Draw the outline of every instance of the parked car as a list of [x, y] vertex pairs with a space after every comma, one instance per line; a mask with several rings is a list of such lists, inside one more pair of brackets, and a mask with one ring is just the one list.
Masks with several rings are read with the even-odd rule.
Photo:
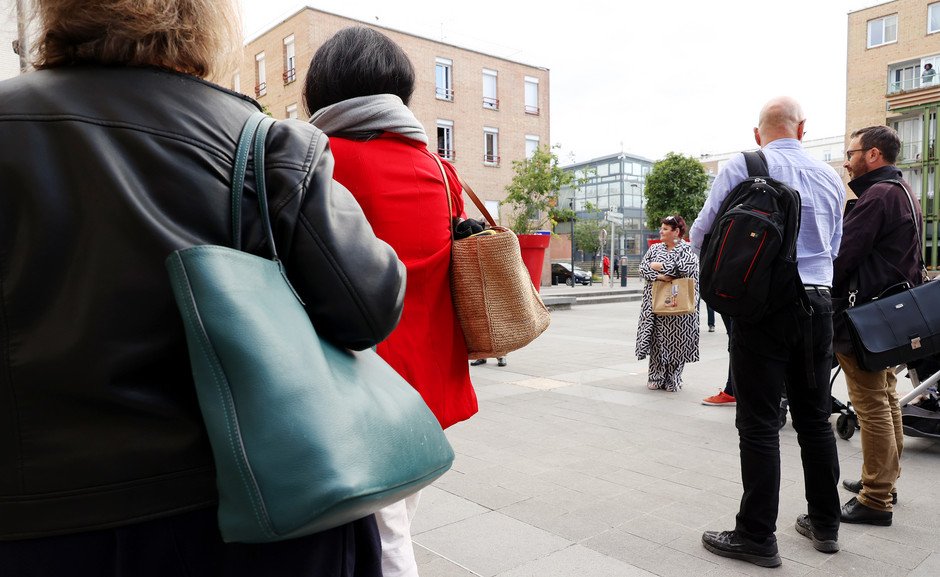
[[[571, 265], [568, 263], [558, 262], [552, 264], [552, 275], [556, 283], [564, 283], [570, 286], [572, 285], [571, 276]], [[579, 268], [575, 267], [575, 282], [585, 285], [589, 284], [593, 281], [591, 274]]]

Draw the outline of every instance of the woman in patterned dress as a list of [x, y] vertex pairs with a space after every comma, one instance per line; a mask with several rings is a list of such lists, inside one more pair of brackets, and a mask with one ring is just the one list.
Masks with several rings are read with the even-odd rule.
[[639, 272], [646, 279], [636, 339], [636, 353], [639, 361], [649, 356], [648, 389], [655, 390], [662, 389], [677, 393], [682, 387], [681, 375], [685, 362], [695, 362], [699, 360], [699, 318], [698, 311], [692, 314], [672, 316], [658, 316], [653, 314], [652, 307], [653, 282], [668, 281], [682, 277], [691, 277], [695, 279], [696, 303], [698, 294], [699, 262], [689, 243], [682, 240], [687, 228], [682, 216], [670, 216], [661, 220], [660, 236], [662, 242], [651, 246], [639, 266]]

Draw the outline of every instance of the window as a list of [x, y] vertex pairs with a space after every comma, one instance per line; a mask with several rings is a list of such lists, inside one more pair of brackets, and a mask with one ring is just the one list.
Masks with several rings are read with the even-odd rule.
[[497, 166], [499, 165], [498, 144], [498, 129], [494, 128], [484, 127], [484, 164]]
[[297, 119], [297, 104], [292, 104], [286, 107], [286, 118], [291, 119]]
[[497, 71], [487, 69], [483, 69], [482, 81], [483, 95], [483, 107], [495, 110], [499, 108], [499, 101], [497, 97]]
[[453, 148], [453, 121], [437, 119], [438, 153], [440, 157], [452, 161], [455, 157], [455, 152]]
[[256, 65], [255, 69], [256, 73], [256, 79], [255, 94], [259, 97], [266, 94], [266, 84], [265, 79], [266, 75], [265, 62], [265, 56], [264, 51], [256, 55]]
[[441, 58], [436, 58], [436, 98], [444, 100], [453, 100], [452, 60]]
[[928, 5], [928, 34], [933, 33], [940, 32], [940, 2], [939, 2]]
[[292, 35], [284, 39], [284, 68], [283, 79], [285, 84], [293, 83], [296, 79], [296, 62], [295, 53], [294, 36]]
[[[940, 72], [937, 71], [940, 66], [940, 54], [921, 58], [919, 71], [920, 77], [920, 83], [921, 87], [928, 88], [940, 84]], [[940, 12], [940, 4], [938, 4], [938, 12]], [[929, 63], [930, 69], [926, 68]]]
[[923, 117], [917, 116], [894, 121], [893, 128], [897, 131], [902, 143], [901, 152], [897, 160], [899, 163], [907, 161], [920, 160], [922, 151], [923, 141]]
[[540, 111], [538, 103], [538, 86], [539, 80], [536, 78], [526, 76], [525, 79], [525, 113], [538, 115]]
[[879, 19], [868, 21], [868, 40], [867, 47], [871, 48], [887, 44], [897, 42], [897, 31], [898, 25], [897, 14], [893, 14]]
[[911, 63], [909, 62], [890, 69], [889, 76], [888, 94], [898, 93], [897, 92], [919, 88], [920, 82], [920, 66], [918, 62]]
[[536, 135], [525, 135], [525, 150], [526, 158], [531, 158], [539, 147], [540, 137]]

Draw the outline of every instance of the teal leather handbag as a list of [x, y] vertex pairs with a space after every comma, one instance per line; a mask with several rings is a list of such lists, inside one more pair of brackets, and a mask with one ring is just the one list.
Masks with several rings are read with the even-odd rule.
[[[455, 455], [436, 419], [417, 392], [372, 350], [357, 352], [336, 347], [317, 335], [276, 254], [264, 189], [264, 139], [273, 120], [258, 112], [245, 124], [238, 147], [232, 189], [235, 247], [199, 246], [175, 251], [166, 260], [176, 302], [182, 315], [198, 399], [214, 455], [219, 496], [218, 522], [224, 541], [256, 543], [283, 540], [333, 528], [368, 515], [428, 485], [449, 469]], [[252, 143], [260, 213], [272, 255], [271, 260], [240, 251], [240, 206], [248, 155]]]

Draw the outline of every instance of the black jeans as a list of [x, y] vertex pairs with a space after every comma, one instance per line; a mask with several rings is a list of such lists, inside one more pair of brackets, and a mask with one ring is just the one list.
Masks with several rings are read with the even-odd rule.
[[[839, 466], [835, 437], [830, 423], [831, 407], [830, 373], [832, 365], [832, 305], [829, 291], [813, 289], [807, 292], [813, 311], [811, 318], [811, 335], [807, 335], [806, 315], [797, 304], [766, 317], [756, 324], [733, 322], [731, 336], [731, 362], [736, 402], [736, 422], [739, 438], [743, 493], [735, 530], [752, 541], [763, 542], [774, 538], [778, 513], [780, 481], [779, 406], [782, 393], [786, 391], [793, 426], [797, 433], [800, 446], [808, 514], [815, 528], [824, 535], [837, 533], [840, 520], [840, 504], [838, 492]], [[808, 368], [815, 377], [815, 387], [807, 382]], [[807, 350], [811, 350], [811, 366], [807, 367]]]

